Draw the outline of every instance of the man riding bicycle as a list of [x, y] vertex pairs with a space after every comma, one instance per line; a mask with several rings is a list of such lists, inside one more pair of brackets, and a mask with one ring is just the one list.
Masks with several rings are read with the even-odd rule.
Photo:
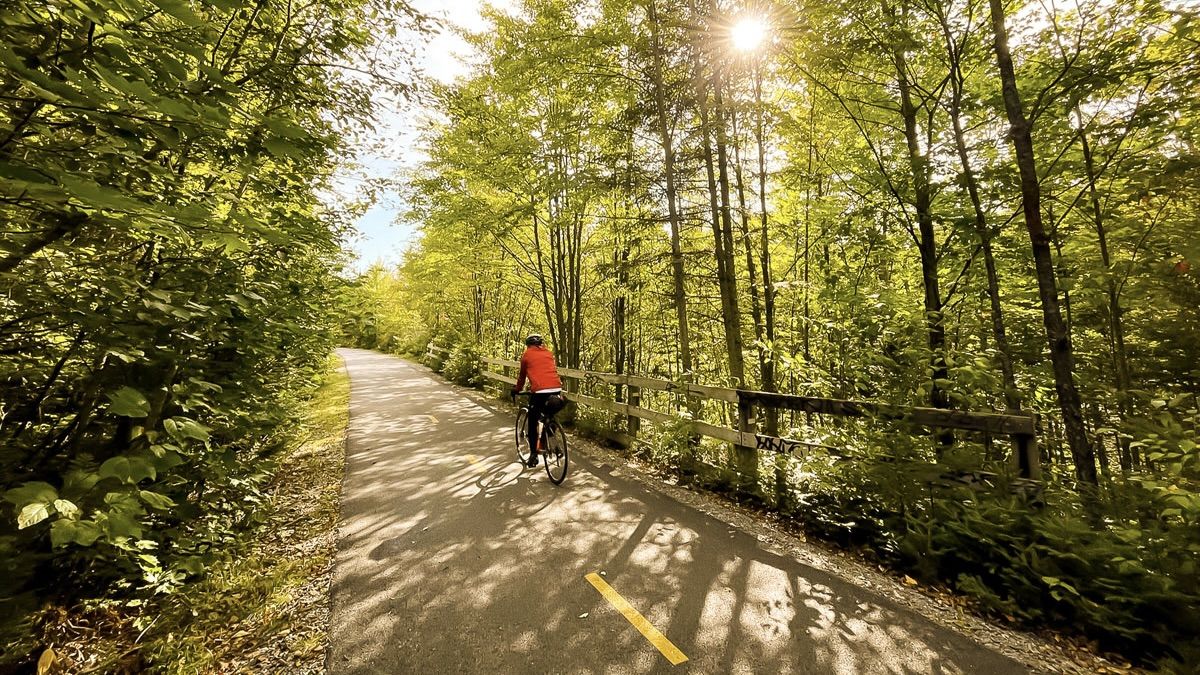
[[538, 464], [538, 453], [539, 421], [552, 416], [560, 410], [565, 403], [561, 397], [562, 387], [553, 355], [545, 346], [542, 336], [538, 334], [531, 334], [526, 339], [527, 348], [520, 359], [520, 368], [516, 384], [511, 393], [514, 398], [523, 388], [528, 377], [531, 392], [527, 427], [530, 452], [526, 466], [535, 468]]

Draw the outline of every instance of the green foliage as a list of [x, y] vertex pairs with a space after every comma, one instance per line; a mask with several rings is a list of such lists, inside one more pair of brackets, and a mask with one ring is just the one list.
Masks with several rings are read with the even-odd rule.
[[442, 372], [448, 359], [448, 354], [441, 352], [427, 352], [422, 354], [421, 358], [422, 362], [436, 372]]
[[451, 381], [464, 386], [480, 387], [484, 381], [481, 373], [480, 355], [475, 347], [471, 345], [456, 345], [451, 349], [450, 354], [438, 369], [445, 377]]
[[322, 201], [347, 139], [370, 115], [374, 84], [333, 66], [363, 59], [375, 28], [412, 15], [403, 2], [363, 0], [298, 6], [281, 1], [200, 3], [117, 0], [53, 3], [20, 0], [0, 6], [0, 158], [0, 358], [0, 547], [0, 626], [18, 630], [27, 610], [46, 598], [69, 602], [84, 594], [138, 596], [172, 592], [222, 555], [222, 549], [259, 516], [280, 426], [289, 421], [299, 396], [312, 387], [335, 340], [333, 317], [345, 221]]
[[377, 266], [373, 266], [341, 289], [339, 305], [343, 313], [341, 342], [351, 346], [413, 356], [423, 355], [433, 333], [425, 327], [415, 307], [421, 304], [414, 290], [407, 287], [393, 274]]
[[691, 423], [691, 418], [686, 409], [677, 412], [669, 423], [657, 423], [649, 426], [641, 436], [638, 448], [644, 458], [660, 466], [685, 468], [694, 465], [694, 438]]
[[900, 545], [902, 564], [929, 580], [947, 579], [958, 590], [977, 599], [986, 608], [1003, 615], [1037, 623], [1051, 622], [1080, 629], [1112, 648], [1194, 660], [1200, 652], [1194, 637], [1200, 627], [1200, 611], [1195, 600], [1200, 596], [1200, 580], [1194, 556], [1200, 551], [1198, 530], [1162, 520], [1124, 521], [1124, 508], [1110, 508], [1104, 517], [1112, 524], [1101, 529], [1093, 526], [1072, 494], [1046, 493], [1046, 504], [1038, 507], [1027, 501], [995, 495], [964, 494], [934, 500], [910, 510]]
[[[1030, 116], [1047, 242], [1029, 240], [986, 3], [838, 0], [776, 7], [777, 39], [760, 53], [727, 53], [725, 27], [701, 2], [600, 2], [582, 16], [572, 0], [539, 0], [488, 15], [488, 28], [471, 37], [480, 65], [455, 84], [430, 88], [437, 115], [424, 136], [428, 159], [411, 179], [408, 217], [422, 232], [398, 269], [372, 269], [354, 281], [347, 338], [362, 346], [422, 353], [429, 340], [472, 345], [482, 355], [513, 358], [527, 332], [546, 333], [562, 365], [835, 398], [995, 412], [1017, 408], [1038, 414], [1047, 504], [1011, 503], [1004, 489], [963, 498], [940, 475], [953, 470], [1007, 472], [1008, 441], [960, 434], [944, 445], [904, 425], [796, 415], [780, 420], [781, 435], [833, 446], [841, 454], [784, 466], [710, 443], [686, 444], [683, 424], [643, 428], [639, 452], [717, 489], [777, 504], [818, 534], [848, 546], [869, 546], [884, 558], [955, 585], [1007, 615], [1080, 625], [1137, 655], [1158, 655], [1191, 637], [1145, 615], [1156, 597], [1173, 607], [1191, 597], [1189, 528], [1196, 529], [1196, 395], [1200, 388], [1200, 264], [1197, 259], [1200, 56], [1196, 17], [1176, 3], [1124, 1], [1070, 6], [1006, 2], [1018, 89]], [[1072, 358], [1051, 366], [1040, 281], [1053, 277], [1067, 329]], [[1090, 461], [1068, 452], [1094, 446], [1101, 479], [1086, 502], [1073, 496], [1076, 470]], [[695, 420], [732, 427], [740, 415], [731, 405], [709, 402], [688, 410]], [[601, 432], [622, 430], [623, 420], [583, 409], [580, 420]], [[1069, 445], [1062, 424], [1067, 408], [1088, 427]], [[1036, 262], [1030, 243], [1051, 248], [1054, 270]], [[1075, 381], [1082, 400], [1063, 403], [1058, 384]], [[1100, 590], [1118, 582], [1134, 590], [1107, 603]], [[431, 360], [436, 370], [464, 371], [451, 355]], [[646, 397], [652, 410], [678, 410], [679, 402]], [[584, 392], [611, 398], [611, 386]]]

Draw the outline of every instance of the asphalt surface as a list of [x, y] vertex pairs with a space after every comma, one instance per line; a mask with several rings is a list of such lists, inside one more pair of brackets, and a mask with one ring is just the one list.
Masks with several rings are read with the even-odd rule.
[[[477, 404], [418, 365], [368, 351], [342, 350], [352, 382], [347, 459], [332, 596], [331, 673], [1027, 673], [1014, 661], [841, 578], [767, 551], [755, 538], [678, 501], [617, 475], [573, 451], [571, 473], [560, 488], [550, 483], [543, 469], [524, 469], [515, 461], [511, 412]], [[689, 659], [674, 667], [584, 576], [595, 572]]]

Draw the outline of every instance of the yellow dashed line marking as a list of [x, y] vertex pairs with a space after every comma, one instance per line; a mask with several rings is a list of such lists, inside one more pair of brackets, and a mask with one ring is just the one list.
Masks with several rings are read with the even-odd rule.
[[586, 580], [590, 582], [602, 596], [630, 622], [651, 644], [657, 648], [672, 665], [678, 665], [688, 660], [686, 656], [602, 578], [598, 574], [593, 572], [585, 576]]
[[469, 462], [473, 465], [478, 465], [480, 462], [479, 458], [473, 455], [468, 455], [467, 458]]

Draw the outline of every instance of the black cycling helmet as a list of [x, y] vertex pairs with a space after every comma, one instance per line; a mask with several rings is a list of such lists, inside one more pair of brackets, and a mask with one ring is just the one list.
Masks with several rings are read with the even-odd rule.
[[524, 343], [528, 346], [543, 345], [544, 343], [543, 337], [539, 334], [530, 334], [526, 339]]

